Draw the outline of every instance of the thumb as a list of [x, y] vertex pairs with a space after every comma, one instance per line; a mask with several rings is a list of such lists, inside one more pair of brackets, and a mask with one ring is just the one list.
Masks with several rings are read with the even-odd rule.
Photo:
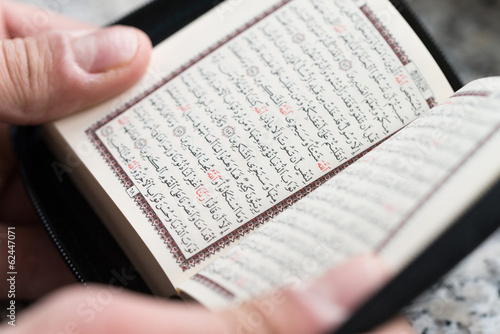
[[[0, 333], [11, 334], [54, 333], [106, 334], [110, 333], [133, 334], [141, 333], [156, 334], [168, 332], [183, 334], [199, 333], [208, 334], [318, 334], [337, 327], [352, 310], [369, 294], [387, 279], [387, 273], [380, 261], [372, 257], [367, 257], [351, 261], [339, 266], [324, 277], [303, 289], [290, 289], [281, 290], [230, 310], [213, 313], [199, 307], [156, 300], [110, 287], [95, 287], [86, 290], [73, 287], [58, 292], [25, 312], [18, 319], [14, 316], [15, 328], [4, 324], [0, 329]], [[403, 321], [397, 321], [371, 334], [413, 334], [412, 329]]]
[[0, 63], [0, 121], [15, 124], [34, 124], [48, 121], [99, 103], [115, 95], [129, 87], [141, 77], [148, 65], [151, 49], [151, 43], [145, 34], [134, 28], [116, 26], [108, 28], [85, 31], [52, 31], [31, 37], [0, 41], [0, 49], [3, 54]]
[[389, 278], [389, 273], [383, 262], [372, 256], [365, 256], [341, 264], [324, 276], [301, 288], [280, 290], [259, 299], [247, 303], [236, 309], [228, 311], [225, 315], [230, 328], [229, 333], [283, 333], [292, 334], [323, 333], [337, 327], [346, 320], [350, 313], [354, 311], [356, 307]]

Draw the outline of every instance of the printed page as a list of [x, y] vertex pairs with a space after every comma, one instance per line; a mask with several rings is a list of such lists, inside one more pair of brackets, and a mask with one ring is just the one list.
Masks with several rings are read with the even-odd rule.
[[187, 283], [181, 286], [181, 290], [211, 308], [237, 303], [284, 285], [296, 286], [298, 282], [318, 275], [342, 261], [357, 254], [376, 252], [396, 271], [401, 269], [445, 229], [500, 177], [500, 158], [497, 154], [500, 143], [500, 78], [480, 81], [466, 87], [457, 94], [383, 143], [340, 174], [275, 218], [198, 274]]
[[79, 154], [85, 169], [98, 181], [95, 193], [106, 193], [122, 214], [105, 207], [112, 230], [126, 224], [113, 217], [126, 218], [175, 286], [194, 274], [213, 260], [220, 253], [262, 225], [265, 221], [320, 185], [385, 138], [391, 135], [452, 93], [446, 79], [414, 33], [388, 1], [378, 0], [365, 3], [359, 1], [296, 0], [292, 1], [244, 1], [233, 8], [218, 8], [157, 48], [151, 72], [169, 73], [149, 87], [146, 83], [156, 76], [151, 74], [139, 87], [146, 90], [115, 108], [116, 100], [87, 113], [56, 123], [53, 128], [76, 150], [81, 146], [86, 147], [84, 154]]

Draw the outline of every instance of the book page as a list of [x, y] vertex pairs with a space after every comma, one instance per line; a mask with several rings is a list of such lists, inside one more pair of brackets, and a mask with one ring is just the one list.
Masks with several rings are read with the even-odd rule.
[[[228, 15], [221, 17], [219, 8], [156, 48], [152, 68], [168, 74], [134, 98], [115, 108], [111, 102], [91, 112], [56, 123], [55, 130], [75, 150], [79, 145], [90, 146], [80, 157], [86, 169], [97, 181], [95, 193], [104, 192], [115, 203], [120, 214], [103, 207], [113, 229], [125, 224], [112, 217], [126, 218], [175, 287], [208, 264], [219, 254], [260, 226], [268, 219], [336, 174], [372, 147], [421, 115], [453, 92], [444, 76], [414, 33], [388, 1], [378, 0], [365, 3], [359, 1], [295, 0], [291, 1], [244, 1]], [[172, 56], [177, 67], [163, 63]]]
[[500, 142], [500, 78], [476, 82], [467, 86], [447, 101], [412, 123], [318, 189], [269, 222], [265, 226], [203, 270], [180, 289], [211, 308], [243, 301], [281, 286], [292, 285], [320, 274], [341, 261], [358, 254], [377, 252], [396, 271], [401, 269], [445, 229], [500, 177], [500, 159], [497, 153]]

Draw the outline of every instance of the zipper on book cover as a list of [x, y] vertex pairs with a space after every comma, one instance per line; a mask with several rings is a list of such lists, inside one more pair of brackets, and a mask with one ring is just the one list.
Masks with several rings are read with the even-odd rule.
[[[28, 195], [44, 227], [53, 243], [56, 247], [59, 253], [74, 276], [79, 283], [85, 283], [86, 281], [81, 275], [71, 260], [64, 248], [59, 241], [56, 235], [52, 229], [44, 212], [40, 205], [36, 196], [33, 192], [30, 186], [27, 186], [25, 182], [25, 187], [28, 193]], [[20, 171], [22, 168], [20, 165]], [[24, 181], [24, 175], [23, 178]]]
[[[86, 283], [86, 281], [80, 273], [72, 261], [53, 230], [49, 222], [49, 220], [38, 199], [38, 197], [33, 190], [31, 183], [26, 172], [25, 165], [19, 158], [18, 161], [18, 169], [25, 188], [29, 198], [37, 214], [49, 236], [67, 266], [79, 283]], [[16, 132], [15, 128], [12, 132]]]

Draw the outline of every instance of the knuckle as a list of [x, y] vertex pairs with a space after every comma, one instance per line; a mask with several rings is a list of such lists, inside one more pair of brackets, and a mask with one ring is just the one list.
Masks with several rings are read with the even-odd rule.
[[311, 311], [310, 306], [303, 301], [310, 298], [303, 295], [301, 291], [289, 287], [275, 292], [254, 302], [256, 306], [264, 316], [264, 323], [267, 329], [272, 333], [288, 334], [297, 333], [305, 334], [310, 333], [317, 333], [322, 332], [322, 327], [320, 322]]
[[11, 40], [6, 40], [1, 42], [1, 49], [3, 61], [0, 67], [0, 79], [2, 83], [0, 90], [0, 93], [3, 101], [13, 105], [19, 105], [22, 100], [24, 93], [22, 88], [27, 79], [25, 75], [26, 71], [26, 62], [24, 61], [25, 51], [24, 44], [21, 39], [15, 39]]
[[279, 333], [271, 331], [268, 320], [259, 308], [251, 303], [247, 303], [240, 305], [236, 310], [230, 310], [223, 314], [223, 319], [225, 320], [226, 334], [241, 334], [245, 333], [249, 334], [260, 333], [264, 334]]
[[258, 334], [286, 334], [301, 333], [305, 334], [305, 332], [297, 331], [300, 327], [293, 329], [294, 324], [297, 319], [289, 318], [288, 312], [296, 302], [296, 295], [291, 289], [284, 289], [252, 301], [247, 302], [241, 305], [236, 309], [227, 311], [224, 316], [227, 330], [227, 333], [236, 334]]
[[48, 107], [49, 99], [49, 93], [50, 75], [54, 68], [54, 44], [52, 40], [58, 34], [45, 34], [37, 37], [19, 38], [0, 41], [0, 50], [3, 60], [0, 64], [0, 94], [3, 104], [0, 111], [7, 115], [10, 120], [26, 123], [30, 123], [40, 117], [39, 113], [44, 111]]

